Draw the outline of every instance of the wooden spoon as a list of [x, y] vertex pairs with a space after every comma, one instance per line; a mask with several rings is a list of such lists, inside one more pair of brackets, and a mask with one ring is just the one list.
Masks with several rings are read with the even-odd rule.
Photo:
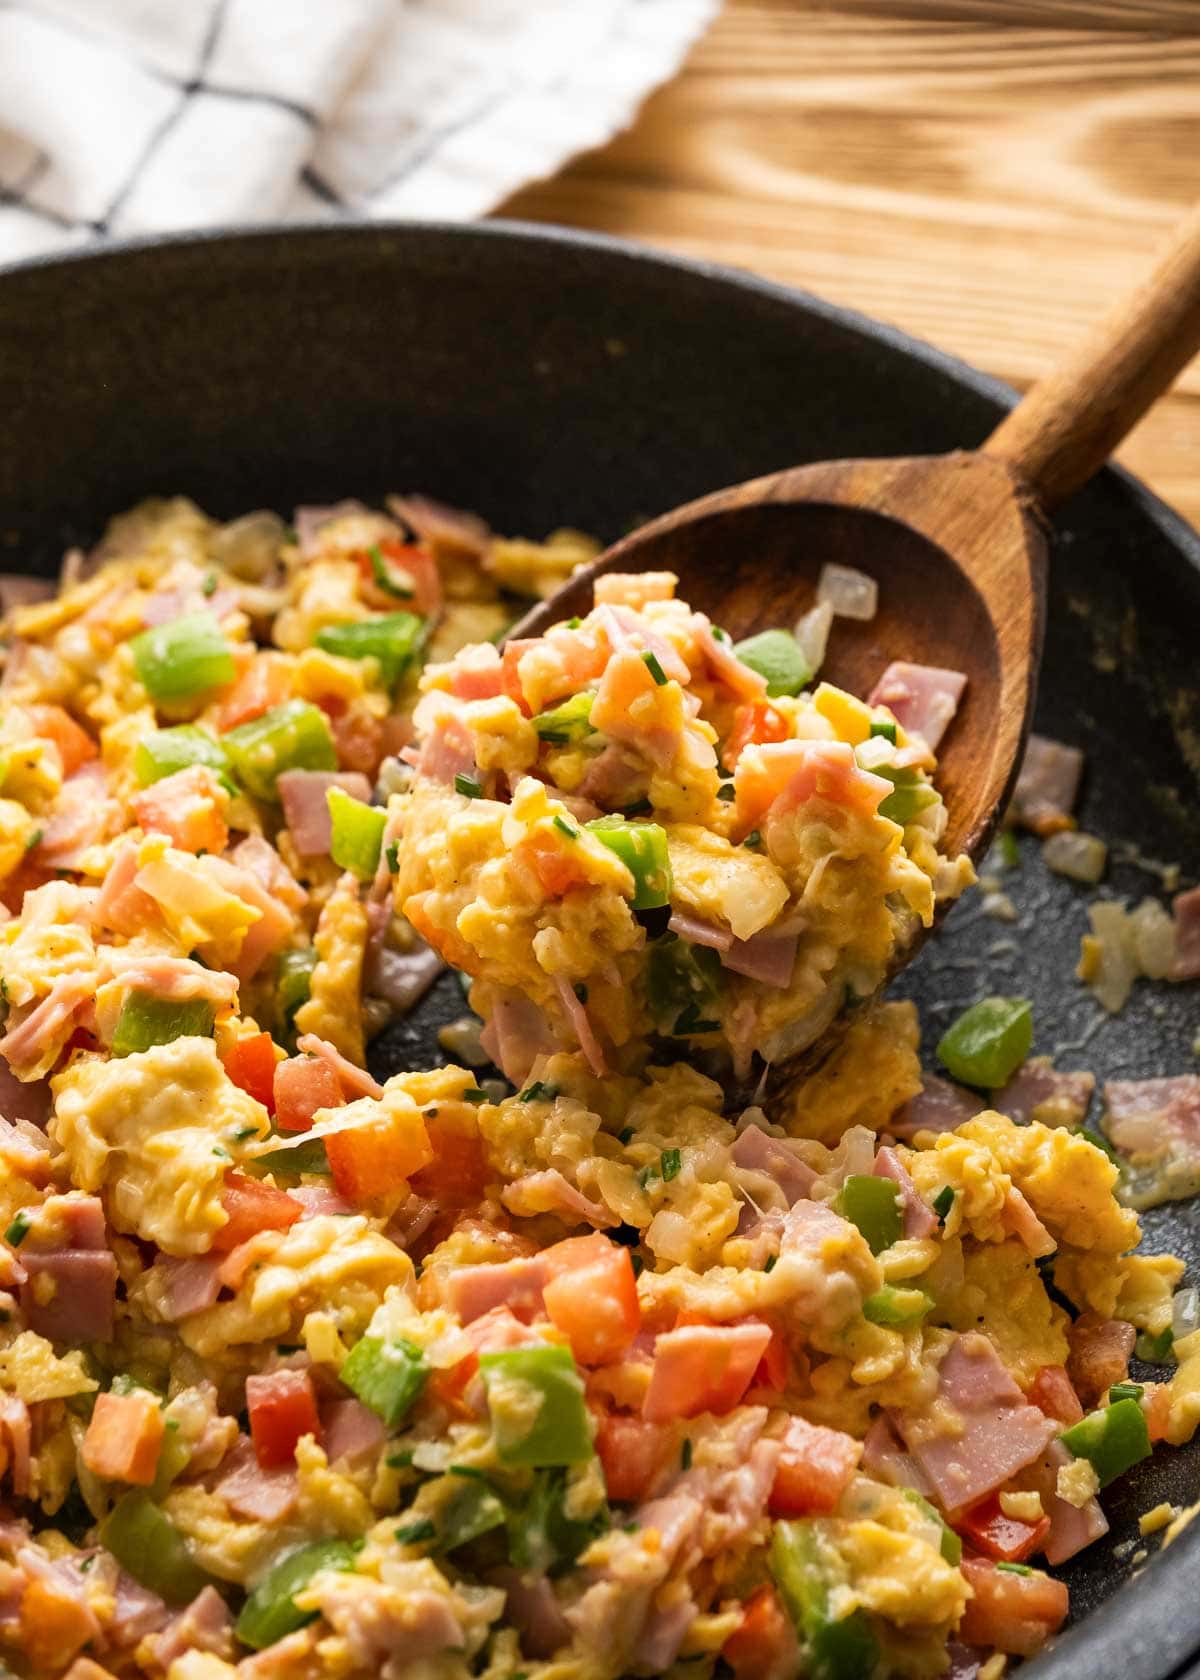
[[870, 624], [836, 619], [822, 676], [864, 696], [890, 661], [900, 659], [956, 669], [969, 678], [964, 699], [944, 741], [937, 777], [950, 814], [943, 849], [982, 856], [1012, 788], [1029, 727], [1043, 636], [1047, 556], [1044, 517], [1099, 470], [1112, 450], [1200, 347], [1200, 206], [1185, 221], [1150, 278], [1096, 327], [1060, 370], [1033, 388], [978, 450], [926, 457], [845, 460], [797, 467], [716, 492], [655, 519], [620, 541], [512, 628], [511, 637], [538, 636], [555, 621], [590, 610], [594, 577], [605, 571], [669, 570], [679, 575], [679, 594], [739, 639], [769, 626], [790, 625], [812, 606], [819, 569], [827, 560], [855, 567], [879, 580], [879, 612]]

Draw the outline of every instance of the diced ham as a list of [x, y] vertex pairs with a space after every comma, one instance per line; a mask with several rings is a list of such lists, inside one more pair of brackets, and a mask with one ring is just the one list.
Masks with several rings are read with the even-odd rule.
[[687, 665], [672, 643], [655, 631], [648, 621], [627, 606], [602, 603], [597, 603], [595, 621], [601, 624], [613, 650], [632, 649], [640, 653], [653, 653], [667, 678], [675, 680], [685, 686], [690, 680], [690, 672]]
[[117, 1571], [112, 1620], [106, 1631], [108, 1640], [123, 1651], [130, 1651], [146, 1638], [159, 1633], [169, 1622], [171, 1615], [169, 1608], [161, 1597], [137, 1581], [123, 1569]]
[[22, 574], [0, 573], [0, 614], [7, 615], [17, 608], [53, 599], [58, 594], [58, 585], [52, 580]]
[[736, 656], [730, 643], [715, 636], [710, 622], [701, 614], [696, 614], [694, 618], [697, 640], [712, 674], [726, 686], [738, 699], [751, 702], [765, 699], [767, 686], [765, 677], [745, 664]]
[[108, 1247], [104, 1210], [100, 1197], [73, 1193], [50, 1196], [43, 1205], [40, 1219], [29, 1232], [22, 1247], [22, 1255], [27, 1257], [31, 1253], [46, 1253], [64, 1247], [81, 1250], [104, 1250]]
[[542, 1213], [554, 1213], [570, 1226], [584, 1221], [599, 1230], [620, 1223], [604, 1205], [589, 1198], [575, 1187], [556, 1169], [547, 1169], [525, 1175], [506, 1186], [500, 1195], [505, 1206], [520, 1217], [534, 1217]]
[[355, 1459], [372, 1452], [382, 1444], [386, 1434], [383, 1424], [378, 1415], [355, 1398], [333, 1401], [324, 1408], [322, 1415], [323, 1447], [328, 1461], [331, 1465], [342, 1459]]
[[893, 1486], [911, 1488], [927, 1497], [933, 1492], [933, 1485], [913, 1457], [906, 1451], [885, 1413], [877, 1414], [868, 1431], [863, 1444], [862, 1468], [870, 1475]]
[[285, 822], [298, 853], [303, 857], [324, 856], [329, 852], [332, 825], [326, 795], [330, 788], [339, 788], [351, 797], [366, 804], [371, 801], [371, 785], [366, 775], [356, 771], [332, 772], [294, 769], [281, 773], [276, 784], [282, 804]]
[[604, 1054], [592, 1028], [585, 1006], [578, 997], [570, 981], [563, 974], [555, 977], [555, 984], [562, 1007], [591, 1071], [598, 1077], [602, 1077], [607, 1071]]
[[299, 1053], [319, 1057], [333, 1069], [347, 1101], [362, 1097], [380, 1098], [384, 1095], [383, 1087], [367, 1072], [343, 1056], [334, 1045], [314, 1034], [310, 1033], [299, 1036], [297, 1043]]
[[505, 1565], [491, 1570], [486, 1577], [487, 1583], [505, 1590], [505, 1621], [517, 1630], [523, 1655], [540, 1661], [548, 1659], [570, 1639], [570, 1631], [551, 1582], [545, 1574], [530, 1570], [524, 1571]]
[[268, 958], [285, 946], [293, 935], [294, 919], [287, 907], [262, 886], [254, 874], [223, 857], [207, 856], [199, 860], [199, 865], [219, 886], [259, 912], [259, 919], [246, 932], [237, 961], [230, 966], [241, 982], [250, 979]]
[[465, 1325], [499, 1307], [506, 1307], [520, 1317], [531, 1319], [542, 1311], [542, 1291], [547, 1275], [543, 1260], [538, 1256], [499, 1263], [458, 1266], [449, 1274], [444, 1286], [445, 1303]]
[[1014, 792], [1011, 809], [1013, 820], [1039, 834], [1047, 835], [1067, 827], [1077, 799], [1084, 761], [1084, 754], [1078, 749], [1032, 733], [1029, 738]]
[[17, 1497], [26, 1498], [31, 1494], [31, 1448], [32, 1434], [30, 1413], [25, 1402], [14, 1394], [0, 1394], [0, 1428], [7, 1451], [7, 1461], [11, 1469], [10, 1479], [12, 1491]]
[[[50, 1145], [44, 1133], [32, 1121], [25, 1119], [14, 1121], [0, 1118], [0, 1162], [13, 1173], [35, 1184], [42, 1184], [50, 1177]], [[6, 1066], [0, 1060], [0, 1068], [8, 1075]], [[43, 1082], [30, 1082], [36, 1087]]]
[[413, 717], [421, 741], [418, 747], [404, 749], [400, 756], [416, 770], [418, 776], [452, 787], [457, 775], [475, 775], [476, 766], [474, 737], [461, 716], [458, 703], [440, 690], [433, 690], [422, 696]]
[[869, 706], [886, 705], [906, 732], [921, 736], [931, 751], [935, 750], [955, 713], [966, 685], [966, 676], [958, 671], [900, 661], [890, 664], [877, 682], [868, 699]]
[[1098, 1500], [1093, 1496], [1080, 1508], [1060, 1498], [1056, 1492], [1058, 1470], [1072, 1463], [1073, 1456], [1061, 1441], [1053, 1440], [1042, 1458], [1023, 1472], [1020, 1478], [1021, 1485], [1039, 1493], [1044, 1513], [1052, 1524], [1041, 1548], [1049, 1564], [1055, 1568], [1108, 1532], [1109, 1526]]
[[638, 1671], [658, 1674], [667, 1672], [675, 1663], [684, 1640], [698, 1613], [698, 1608], [689, 1593], [668, 1601], [664, 1606], [652, 1603], [633, 1650], [631, 1666]]
[[1085, 1118], [1095, 1083], [1094, 1076], [1088, 1072], [1060, 1072], [1055, 1070], [1050, 1059], [1040, 1057], [1028, 1060], [1001, 1090], [992, 1093], [992, 1107], [1021, 1124], [1035, 1117], [1047, 1124], [1075, 1127]]
[[302, 1206], [301, 1221], [325, 1215], [345, 1216], [354, 1213], [355, 1209], [332, 1189], [322, 1186], [301, 1187], [292, 1188], [287, 1193]]
[[28, 1327], [51, 1340], [74, 1346], [82, 1342], [109, 1341], [112, 1337], [118, 1262], [111, 1253], [97, 1250], [61, 1250], [53, 1253], [28, 1255], [24, 1262], [29, 1277], [21, 1289], [21, 1306]]
[[1200, 1150], [1200, 1074], [1186, 1074], [1173, 1077], [1105, 1082], [1104, 1097], [1107, 1111], [1106, 1130], [1111, 1143], [1123, 1154], [1152, 1156], [1164, 1153], [1173, 1145], [1182, 1145], [1192, 1154]]
[[640, 653], [631, 647], [614, 653], [605, 668], [592, 706], [591, 725], [610, 739], [632, 747], [660, 769], [669, 767], [679, 751], [682, 740], [681, 725], [664, 721], [664, 707], [656, 702], [658, 686]]
[[1167, 975], [1170, 981], [1181, 982], [1200, 978], [1200, 885], [1174, 897], [1172, 901], [1172, 913], [1175, 938], [1175, 956]]
[[903, 1234], [906, 1239], [921, 1239], [932, 1235], [939, 1229], [937, 1217], [919, 1195], [911, 1178], [895, 1149], [884, 1146], [877, 1151], [873, 1175], [889, 1178], [899, 1186], [904, 1219]]
[[119, 802], [109, 796], [105, 769], [97, 759], [84, 764], [63, 782], [53, 815], [45, 826], [34, 854], [37, 861], [49, 868], [71, 868], [77, 864], [81, 853], [89, 847], [100, 843], [118, 831], [121, 825], [121, 808]]
[[786, 1139], [776, 1138], [756, 1125], [748, 1125], [736, 1138], [731, 1153], [736, 1167], [768, 1176], [778, 1185], [788, 1206], [808, 1196], [817, 1175], [798, 1155]]
[[231, 1661], [235, 1654], [232, 1614], [215, 1586], [209, 1585], [181, 1612], [175, 1616], [153, 1641], [152, 1652], [155, 1664], [165, 1672], [179, 1658], [192, 1651], [203, 1652]]
[[1121, 1320], [1100, 1318], [1096, 1313], [1081, 1314], [1068, 1329], [1069, 1354], [1067, 1364], [1068, 1374], [1085, 1408], [1095, 1405], [1111, 1386], [1127, 1380], [1129, 1360], [1133, 1352], [1136, 1336], [1135, 1326]]
[[1002, 1217], [1004, 1228], [1021, 1241], [1029, 1253], [1036, 1258], [1043, 1258], [1055, 1252], [1058, 1246], [1055, 1239], [1040, 1219], [1027, 1199], [1015, 1186], [1010, 1186], [1006, 1196]]
[[165, 834], [174, 846], [189, 852], [223, 851], [228, 839], [228, 828], [225, 816], [231, 797], [210, 767], [194, 764], [161, 778], [142, 790], [131, 801], [133, 813], [144, 832]]
[[747, 940], [733, 939], [729, 948], [721, 952], [721, 962], [723, 967], [764, 985], [782, 989], [790, 985], [794, 969], [799, 935], [776, 935], [765, 929]]
[[320, 546], [318, 540], [321, 530], [332, 521], [354, 516], [370, 517], [370, 510], [358, 500], [347, 499], [335, 504], [325, 506], [311, 505], [299, 506], [295, 509], [292, 521], [301, 555], [309, 559], [318, 552]]
[[265, 1469], [259, 1465], [252, 1442], [243, 1435], [224, 1461], [220, 1478], [215, 1485], [215, 1491], [236, 1514], [253, 1521], [278, 1522], [291, 1515], [297, 1505], [299, 1493], [297, 1470], [291, 1464]]
[[938, 1397], [933, 1408], [906, 1409], [893, 1415], [893, 1424], [934, 1488], [937, 1499], [948, 1515], [955, 1516], [1010, 1480], [1015, 1473], [1040, 1456], [1056, 1432], [1056, 1424], [1027, 1402], [986, 1337], [974, 1333], [958, 1336], [945, 1354], [938, 1372]]
[[517, 1085], [523, 1085], [539, 1056], [555, 1051], [559, 1047], [541, 1008], [521, 992], [507, 988], [496, 992], [491, 1015], [480, 1036], [483, 1048], [510, 1081]]
[[121, 980], [129, 989], [147, 991], [166, 1001], [177, 1002], [205, 999], [220, 1007], [229, 1007], [237, 1004], [238, 980], [231, 974], [208, 968], [186, 957], [135, 951], [120, 947], [107, 946], [102, 948], [101, 977], [110, 976]]
[[184, 1259], [164, 1255], [159, 1258], [154, 1269], [165, 1276], [164, 1313], [173, 1323], [207, 1309], [216, 1303], [221, 1289], [219, 1270], [222, 1263], [222, 1255], [207, 1255]]
[[483, 561], [490, 551], [493, 536], [486, 523], [476, 515], [449, 506], [419, 494], [401, 496], [393, 494], [387, 497], [386, 504], [393, 516], [424, 541]]
[[401, 952], [380, 943], [368, 946], [363, 975], [364, 993], [383, 999], [398, 1014], [407, 1013], [425, 994], [444, 971], [445, 966], [440, 956], [426, 945], [420, 944], [416, 949]]
[[889, 1120], [887, 1129], [900, 1140], [907, 1141], [923, 1130], [939, 1134], [952, 1131], [982, 1111], [985, 1105], [975, 1093], [935, 1075], [926, 1075], [920, 1092], [901, 1107]]
[[57, 975], [52, 981], [47, 995], [8, 1029], [0, 1040], [0, 1054], [19, 1077], [21, 1071], [40, 1074], [44, 1063], [54, 1058], [73, 1028], [77, 1012], [93, 998], [96, 978], [92, 973], [72, 972]]
[[[426, 1674], [448, 1666], [428, 1661], [442, 1652], [464, 1650], [467, 1638], [454, 1613], [454, 1601], [445, 1593], [416, 1586], [398, 1594], [389, 1585], [367, 1576], [337, 1573], [328, 1575], [320, 1596], [320, 1609], [347, 1652], [352, 1672], [368, 1674], [395, 1673], [410, 1665]], [[307, 1668], [293, 1672], [311, 1674], [320, 1669]]]
[[673, 910], [668, 924], [669, 930], [685, 941], [722, 952], [728, 952], [735, 942], [730, 930], [684, 911]]
[[723, 1415], [739, 1404], [749, 1386], [772, 1338], [767, 1324], [748, 1322], [734, 1325], [690, 1325], [659, 1335], [656, 1341], [651, 1380], [642, 1404], [642, 1415], [649, 1422], [661, 1422], [680, 1417], [693, 1417], [709, 1410]]
[[123, 842], [115, 852], [93, 906], [92, 921], [96, 930], [107, 929], [129, 937], [160, 922], [157, 904], [145, 891], [134, 884], [139, 868], [138, 858], [140, 843], [132, 838]]
[[260, 835], [247, 835], [229, 853], [230, 861], [253, 876], [265, 890], [290, 909], [297, 911], [304, 908], [308, 900], [307, 892], [284, 863], [275, 847]]
[[48, 1079], [24, 1081], [18, 1079], [4, 1060], [0, 1058], [0, 1116], [11, 1122], [22, 1120], [40, 1128], [44, 1126], [50, 1110], [51, 1095]]
[[782, 817], [813, 800], [821, 799], [867, 818], [874, 815], [883, 799], [894, 791], [891, 781], [858, 768], [853, 748], [841, 741], [792, 740], [747, 746], [739, 756], [734, 776], [738, 825], [743, 832], [759, 826], [768, 813]]

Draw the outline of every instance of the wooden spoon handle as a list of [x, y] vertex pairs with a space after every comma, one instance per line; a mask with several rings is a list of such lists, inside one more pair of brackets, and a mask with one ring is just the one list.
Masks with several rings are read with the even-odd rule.
[[1059, 369], [1033, 387], [984, 444], [983, 451], [1004, 461], [1034, 492], [1042, 506], [1050, 510], [1087, 481], [1200, 348], [1200, 204], [1178, 228], [1157, 267], [1141, 285], [1101, 320]]

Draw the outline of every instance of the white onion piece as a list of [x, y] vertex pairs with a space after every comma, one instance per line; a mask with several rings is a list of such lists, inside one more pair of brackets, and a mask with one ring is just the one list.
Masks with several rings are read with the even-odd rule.
[[1129, 926], [1132, 933], [1134, 950], [1141, 972], [1150, 979], [1164, 979], [1174, 964], [1177, 944], [1177, 931], [1172, 918], [1158, 900], [1146, 897], [1129, 916]]
[[1110, 901], [1101, 901], [1090, 906], [1088, 911], [1093, 933], [1100, 946], [1099, 970], [1087, 983], [1107, 1013], [1116, 1014], [1124, 1007], [1139, 971], [1132, 947], [1127, 914], [1122, 903]]
[[883, 765], [892, 763], [896, 755], [896, 746], [884, 736], [874, 736], [863, 742], [855, 748], [855, 759], [860, 768], [867, 771], [874, 771]]
[[1107, 846], [1102, 840], [1085, 832], [1065, 830], [1047, 837], [1042, 847], [1042, 857], [1048, 868], [1054, 872], [1079, 882], [1095, 884], [1103, 877], [1107, 862]]
[[828, 563], [823, 566], [818, 584], [817, 597], [818, 603], [827, 603], [835, 615], [865, 622], [873, 619], [877, 613], [878, 587], [875, 579], [856, 569]]
[[438, 1034], [439, 1046], [450, 1056], [465, 1066], [474, 1068], [488, 1065], [490, 1057], [481, 1045], [480, 1036], [484, 1023], [475, 1015], [464, 1015], [440, 1028]]
[[794, 628], [794, 636], [807, 665], [814, 676], [819, 670], [825, 659], [828, 640], [834, 614], [832, 606], [827, 603], [820, 603], [799, 619]]
[[263, 510], [249, 513], [223, 526], [211, 540], [210, 553], [213, 561], [239, 579], [249, 583], [261, 583], [275, 571], [285, 535], [285, 524], [275, 513]]
[[1178, 1291], [1173, 1298], [1173, 1321], [1172, 1326], [1175, 1339], [1178, 1340], [1200, 1329], [1200, 1290], [1193, 1286]]

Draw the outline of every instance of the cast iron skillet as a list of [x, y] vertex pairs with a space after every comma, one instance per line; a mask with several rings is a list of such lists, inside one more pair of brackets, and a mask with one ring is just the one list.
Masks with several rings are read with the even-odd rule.
[[[978, 444], [1013, 397], [1006, 388], [899, 334], [812, 298], [713, 267], [677, 262], [607, 240], [517, 225], [338, 227], [173, 240], [33, 263], [0, 274], [0, 570], [54, 570], [66, 544], [94, 540], [108, 516], [150, 493], [187, 493], [215, 515], [415, 489], [482, 512], [502, 531], [538, 535], [567, 522], [611, 540], [636, 521], [715, 488], [812, 458], [919, 453]], [[1088, 750], [1083, 824], [1152, 858], [1181, 861], [1189, 885], [1200, 853], [1200, 713], [1194, 645], [1200, 618], [1200, 540], [1129, 476], [1107, 471], [1063, 511], [1056, 528], [1038, 729]], [[1039, 1050], [1103, 1076], [1146, 1076], [1192, 1070], [1198, 989], [1147, 987], [1110, 1023], [1072, 978], [1087, 893], [1043, 870], [1034, 844], [1022, 842], [1022, 867], [1004, 878], [1021, 918], [1013, 925], [980, 917], [975, 898], [962, 905], [897, 989], [920, 1000], [930, 1044], [950, 1016], [989, 990], [1033, 997]], [[1161, 1501], [1200, 1498], [1200, 1441], [1128, 1476], [1105, 1496], [1113, 1532], [1066, 1570], [1078, 1622], [1028, 1673], [1051, 1680], [1102, 1669], [1125, 1680], [1167, 1680], [1200, 1645], [1200, 1522], [1122, 1589], [1135, 1567], [1138, 1514]], [[463, 1011], [456, 980], [445, 976], [418, 1016], [375, 1046], [381, 1072], [437, 1060], [436, 1025]], [[1177, 1204], [1146, 1217], [1148, 1244], [1200, 1260], [1194, 1208]], [[1116, 863], [1108, 880], [1113, 893], [1140, 896], [1158, 884], [1137, 866]]]

